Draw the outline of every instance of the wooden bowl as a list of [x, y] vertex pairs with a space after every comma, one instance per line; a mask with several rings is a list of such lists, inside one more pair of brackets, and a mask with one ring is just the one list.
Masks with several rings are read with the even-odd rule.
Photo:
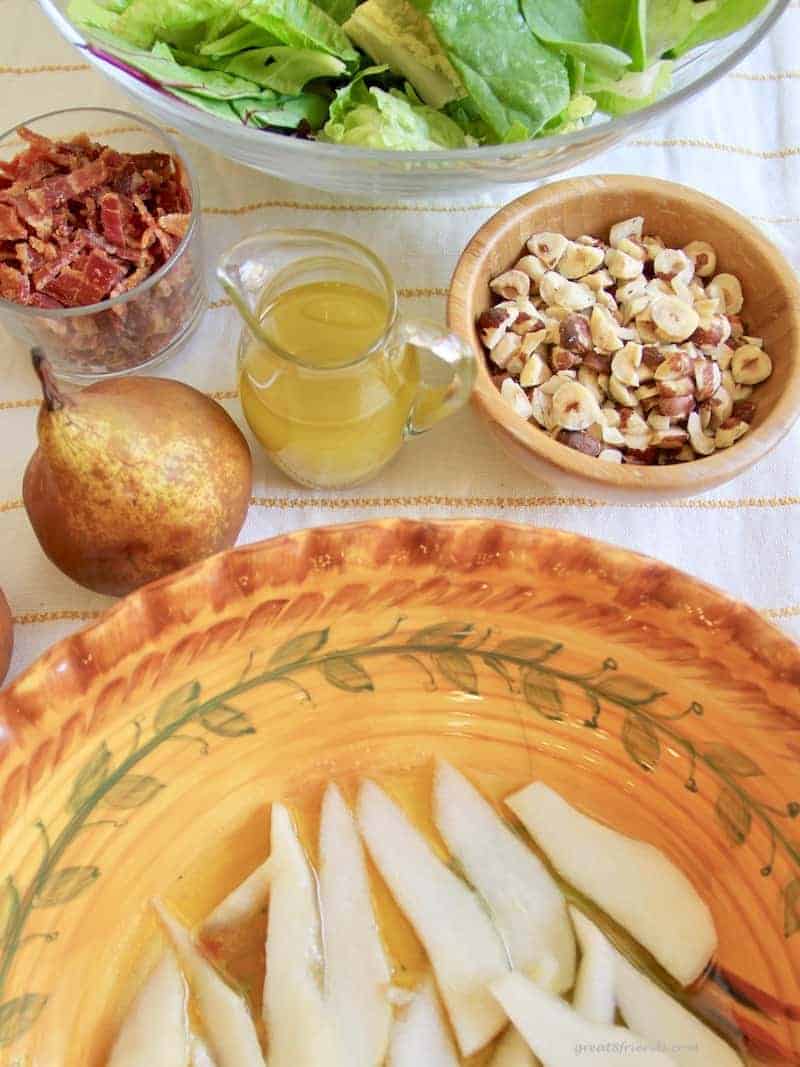
[[[448, 302], [449, 327], [471, 342], [480, 367], [473, 400], [508, 454], [546, 483], [567, 490], [619, 500], [654, 500], [676, 498], [705, 492], [733, 479], [774, 448], [791, 427], [800, 412], [800, 285], [791, 266], [762, 232], [731, 208], [684, 185], [648, 178], [612, 175], [575, 178], [548, 184], [508, 204], [479, 229], [462, 254], [453, 275]], [[611, 224], [634, 215], [644, 215], [646, 232], [663, 237], [668, 245], [680, 248], [696, 238], [709, 241], [718, 251], [718, 271], [729, 271], [740, 278], [745, 299], [744, 316], [751, 335], [762, 336], [775, 368], [770, 379], [757, 388], [757, 414], [750, 431], [734, 447], [688, 463], [657, 467], [605, 463], [562, 445], [509, 409], [491, 379], [476, 327], [477, 316], [492, 303], [488, 280], [512, 266], [523, 252], [527, 238], [535, 232], [554, 231], [572, 238], [585, 234], [607, 237]]]
[[755, 1049], [771, 1044], [800, 1053], [800, 1024], [781, 1003], [800, 1005], [800, 782], [797, 771], [800, 754], [800, 649], [753, 611], [658, 562], [567, 533], [482, 521], [441, 523], [391, 520], [298, 533], [225, 553], [130, 595], [92, 626], [56, 645], [0, 695], [0, 1062], [6, 1067], [102, 1067], [121, 1016], [162, 944], [147, 901], [160, 895], [190, 923], [196, 922], [268, 853], [266, 808], [280, 796], [313, 820], [323, 783], [336, 778], [349, 796], [361, 775], [425, 787], [432, 757], [443, 756], [460, 766], [493, 797], [540, 777], [584, 810], [663, 849], [680, 865], [710, 904], [720, 935], [719, 964], [763, 993], [756, 1004], [732, 1006]]

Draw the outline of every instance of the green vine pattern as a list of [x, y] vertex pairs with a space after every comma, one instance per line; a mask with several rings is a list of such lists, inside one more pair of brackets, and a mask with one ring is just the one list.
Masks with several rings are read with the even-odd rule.
[[680, 723], [704, 712], [697, 701], [681, 712], [666, 713], [658, 704], [667, 694], [639, 678], [622, 672], [611, 657], [590, 673], [571, 673], [558, 665], [562, 644], [540, 637], [493, 638], [491, 629], [479, 630], [469, 622], [446, 621], [402, 635], [402, 615], [389, 630], [355, 647], [332, 648], [329, 628], [301, 633], [279, 647], [262, 668], [256, 669], [257, 655], [252, 652], [238, 681], [222, 693], [206, 698], [197, 679], [168, 694], [156, 711], [147, 731], [139, 720], [133, 722], [133, 737], [127, 753], [114, 753], [104, 740], [75, 777], [66, 806], [66, 822], [54, 838], [42, 822], [36, 823], [43, 855], [29, 884], [22, 889], [12, 874], [0, 889], [0, 1048], [7, 1047], [31, 1029], [47, 1004], [47, 994], [29, 992], [3, 1000], [16, 958], [34, 940], [54, 941], [58, 932], [25, 934], [33, 912], [68, 904], [90, 888], [102, 874], [98, 866], [62, 864], [65, 854], [81, 832], [97, 825], [125, 826], [124, 816], [154, 800], [165, 784], [140, 769], [147, 757], [167, 741], [194, 741], [205, 754], [209, 751], [208, 736], [231, 740], [256, 732], [251, 719], [231, 702], [246, 692], [271, 684], [289, 685], [309, 702], [313, 697], [299, 677], [316, 674], [337, 689], [353, 694], [376, 689], [368, 664], [379, 657], [399, 657], [415, 666], [427, 691], [438, 689], [440, 680], [457, 691], [478, 695], [480, 668], [497, 674], [529, 712], [555, 722], [565, 721], [569, 695], [583, 701], [586, 710], [580, 721], [586, 729], [598, 729], [604, 709], [612, 705], [624, 712], [620, 738], [628, 757], [644, 772], [656, 772], [665, 743], [683, 751], [687, 760], [686, 790], [699, 793], [698, 772], [702, 769], [716, 793], [715, 815], [730, 845], [742, 846], [755, 824], [760, 824], [768, 837], [768, 852], [760, 872], [765, 877], [772, 876], [777, 852], [785, 854], [794, 875], [782, 889], [785, 937], [800, 933], [800, 844], [786, 829], [800, 814], [800, 802], [793, 800], [780, 809], [760, 801], [747, 786], [764, 772], [746, 753], [724, 743], [700, 746], [682, 731]]

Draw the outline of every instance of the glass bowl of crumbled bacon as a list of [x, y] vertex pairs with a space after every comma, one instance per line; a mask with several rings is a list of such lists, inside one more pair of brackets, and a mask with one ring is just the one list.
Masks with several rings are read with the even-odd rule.
[[205, 305], [198, 190], [194, 175], [172, 139], [144, 119], [114, 109], [74, 108], [33, 118], [0, 135], [0, 322], [25, 344], [41, 346], [61, 377], [81, 380], [128, 373], [162, 360], [184, 342], [197, 323]]

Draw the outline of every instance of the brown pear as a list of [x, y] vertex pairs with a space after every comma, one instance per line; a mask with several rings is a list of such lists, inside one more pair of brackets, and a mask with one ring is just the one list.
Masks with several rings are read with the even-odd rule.
[[10, 664], [13, 648], [13, 621], [10, 609], [2, 590], [0, 590], [0, 684], [4, 680]]
[[103, 380], [70, 395], [57, 386], [47, 362], [34, 350], [33, 361], [43, 389], [43, 403], [38, 416], [39, 447], [28, 464], [23, 481], [23, 502], [41, 547], [53, 563], [75, 581], [101, 594], [120, 595], [234, 544], [246, 516], [252, 483], [252, 459], [243, 435], [222, 407], [199, 391], [177, 381], [148, 377], [126, 377]]

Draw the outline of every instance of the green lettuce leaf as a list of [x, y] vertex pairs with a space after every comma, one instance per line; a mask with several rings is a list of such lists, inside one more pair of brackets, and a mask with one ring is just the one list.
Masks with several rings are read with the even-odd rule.
[[257, 96], [238, 99], [231, 102], [231, 106], [238, 118], [246, 124], [261, 127], [282, 127], [295, 130], [303, 120], [313, 130], [320, 129], [328, 114], [329, 102], [317, 94], [309, 93], [292, 96], [286, 96], [264, 92]]
[[620, 79], [586, 83], [585, 92], [595, 100], [598, 108], [611, 115], [622, 115], [653, 104], [670, 89], [673, 63], [669, 61], [661, 61], [652, 65], [644, 72], [631, 73]]
[[293, 95], [301, 93], [308, 82], [317, 78], [341, 76], [347, 69], [344, 62], [328, 53], [306, 49], [297, 49], [284, 46], [272, 46], [265, 48], [245, 51], [227, 60], [223, 68], [228, 73], [251, 81], [282, 94]]
[[583, 0], [588, 23], [596, 39], [624, 52], [631, 58], [631, 70], [642, 71], [647, 67], [647, 45], [646, 34], [647, 30], [648, 0]]
[[691, 0], [647, 0], [646, 50], [649, 61], [658, 60], [685, 38], [694, 26], [697, 11], [705, 5]]
[[548, 136], [558, 134], [569, 133], [583, 128], [586, 122], [594, 113], [597, 107], [595, 99], [586, 93], [581, 92], [574, 94], [567, 107], [562, 113], [545, 128], [545, 132]]
[[77, 25], [83, 28], [111, 31], [117, 19], [117, 13], [101, 5], [93, 0], [71, 0], [67, 10], [68, 17]]
[[344, 31], [333, 18], [310, 0], [251, 0], [239, 11], [242, 18], [259, 26], [290, 47], [325, 51], [351, 64], [358, 63], [358, 56]]
[[322, 138], [333, 143], [380, 149], [421, 150], [465, 147], [468, 142], [461, 128], [443, 112], [424, 105], [408, 87], [405, 94], [395, 89], [388, 92], [374, 86], [368, 87], [363, 80], [367, 75], [381, 73], [385, 68], [378, 67], [366, 70], [339, 92], [330, 107], [330, 117], [322, 132]]
[[529, 28], [543, 43], [556, 47], [561, 51], [582, 61], [597, 71], [613, 75], [620, 74], [631, 62], [631, 57], [624, 51], [600, 40], [595, 36], [580, 0], [522, 0], [522, 11]]
[[704, 8], [703, 17], [693, 19], [693, 25], [671, 50], [671, 56], [677, 58], [694, 48], [709, 41], [724, 37], [744, 27], [759, 15], [767, 5], [768, 0], [705, 0], [705, 2], [694, 5], [696, 17]]
[[344, 25], [345, 32], [375, 63], [384, 64], [411, 84], [425, 103], [437, 108], [466, 95], [455, 70], [444, 52], [428, 19], [414, 7], [410, 0], [367, 0], [358, 6], [352, 16]]
[[198, 50], [199, 54], [208, 56], [219, 57], [231, 56], [252, 48], [262, 48], [279, 43], [278, 39], [260, 27], [252, 23], [247, 23], [242, 26], [220, 37], [215, 37], [205, 42]]
[[351, 16], [356, 6], [357, 0], [316, 0], [317, 5], [336, 22], [341, 25], [345, 23]]
[[517, 138], [523, 128], [527, 137], [533, 136], [566, 107], [570, 97], [569, 79], [564, 59], [539, 42], [531, 33], [521, 13], [518, 0], [414, 0], [415, 6], [428, 16], [451, 62], [458, 72], [481, 117], [492, 132], [494, 140], [503, 141], [508, 135]]
[[212, 30], [217, 35], [217, 27], [237, 17], [234, 0], [132, 0], [112, 28], [113, 32], [124, 40], [146, 50], [158, 41], [188, 50], [203, 42]]

